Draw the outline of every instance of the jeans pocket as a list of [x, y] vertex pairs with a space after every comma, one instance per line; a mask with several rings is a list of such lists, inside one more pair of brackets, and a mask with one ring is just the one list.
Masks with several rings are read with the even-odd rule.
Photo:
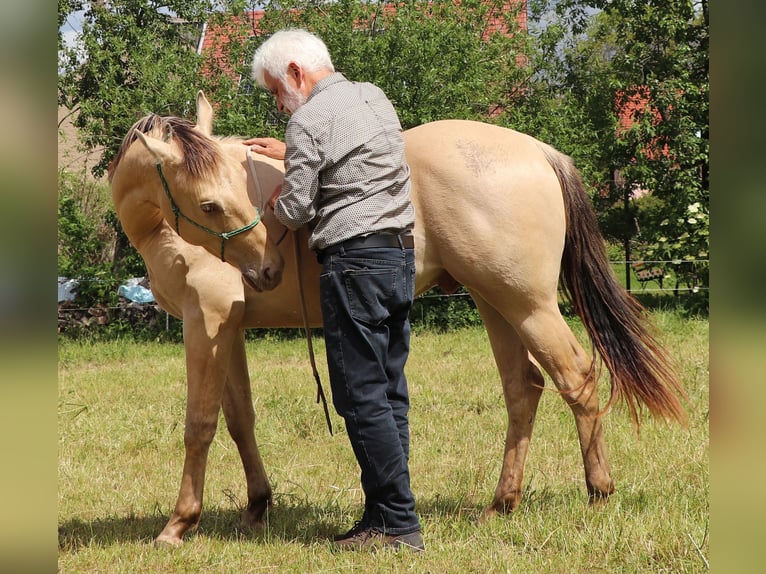
[[396, 276], [396, 270], [389, 268], [384, 269], [378, 268], [362, 268], [351, 270], [344, 270], [343, 275], [351, 316], [358, 321], [373, 326], [382, 324], [390, 315], [389, 307], [395, 294]]
[[416, 269], [414, 263], [405, 267], [406, 287], [405, 285], [406, 291], [405, 295], [410, 303], [414, 298], [415, 285], [416, 275]]

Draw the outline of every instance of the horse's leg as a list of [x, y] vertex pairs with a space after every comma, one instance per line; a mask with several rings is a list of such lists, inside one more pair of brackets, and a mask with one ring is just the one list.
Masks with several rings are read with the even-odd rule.
[[607, 498], [614, 490], [614, 484], [611, 477], [600, 414], [595, 372], [592, 368], [592, 358], [585, 352], [564, 320], [555, 302], [545, 308], [538, 308], [519, 322], [519, 332], [525, 345], [550, 376], [558, 390], [573, 412], [584, 464], [587, 489], [591, 502]]
[[499, 512], [504, 513], [515, 509], [521, 501], [523, 474], [536, 413], [544, 382], [541, 372], [529, 359], [527, 351], [515, 330], [492, 306], [479, 296], [472, 293], [485, 324], [501, 379], [508, 418], [508, 423], [501, 474], [491, 505], [485, 512], [486, 517]]
[[223, 399], [223, 409], [228, 430], [237, 447], [243, 464], [247, 485], [248, 503], [242, 517], [242, 525], [249, 528], [261, 525], [266, 511], [270, 507], [272, 500], [272, 493], [256, 441], [254, 431], [255, 420], [244, 340], [244, 334], [241, 330], [239, 336], [234, 340], [227, 383]]
[[192, 318], [188, 312], [184, 317], [183, 331], [186, 355], [187, 401], [184, 438], [185, 456], [181, 484], [175, 508], [168, 522], [155, 541], [156, 545], [181, 546], [184, 533], [197, 526], [201, 515], [205, 474], [209, 448], [215, 435], [225, 384], [235, 330], [222, 325], [214, 334], [207, 334], [206, 327], [212, 330], [212, 325], [206, 325], [202, 317]]

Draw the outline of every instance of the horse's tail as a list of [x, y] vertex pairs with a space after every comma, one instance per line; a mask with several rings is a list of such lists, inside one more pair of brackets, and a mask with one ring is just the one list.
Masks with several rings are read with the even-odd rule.
[[678, 398], [686, 395], [668, 357], [650, 331], [645, 308], [617, 282], [608, 260], [603, 239], [598, 227], [595, 214], [579, 174], [570, 158], [547, 145], [543, 145], [542, 149], [560, 181], [566, 214], [566, 231], [560, 282], [564, 293], [583, 322], [593, 345], [611, 374], [611, 393], [608, 407], [616, 400], [623, 400], [627, 403], [634, 423], [640, 425], [639, 412], [642, 404], [655, 416], [674, 419], [683, 424], [686, 420], [686, 413]]

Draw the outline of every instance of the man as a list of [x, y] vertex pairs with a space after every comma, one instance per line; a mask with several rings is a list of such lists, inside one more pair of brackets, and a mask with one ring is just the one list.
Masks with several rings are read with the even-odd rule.
[[362, 517], [346, 534], [335, 537], [337, 547], [350, 549], [392, 547], [422, 551], [424, 547], [409, 478], [409, 398], [404, 369], [409, 350], [410, 331], [409, 314], [413, 298], [415, 268], [413, 242], [414, 209], [410, 202], [410, 181], [399, 120], [393, 107], [381, 90], [372, 84], [351, 82], [335, 70], [324, 42], [304, 30], [291, 29], [274, 33], [255, 53], [252, 65], [253, 78], [275, 96], [277, 108], [290, 115], [283, 143], [272, 138], [253, 138], [243, 142], [255, 151], [286, 162], [284, 183], [269, 200], [277, 219], [292, 230], [312, 222], [309, 244], [323, 266], [320, 289], [327, 357], [334, 405], [343, 419], [360, 469], [366, 508]]

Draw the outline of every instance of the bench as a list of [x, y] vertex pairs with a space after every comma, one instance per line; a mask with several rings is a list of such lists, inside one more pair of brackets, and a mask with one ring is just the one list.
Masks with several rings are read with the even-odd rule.
[[663, 287], [663, 280], [665, 276], [665, 271], [661, 267], [648, 264], [642, 261], [638, 261], [631, 265], [636, 277], [641, 285], [642, 289], [645, 289], [648, 282], [653, 281], [657, 282], [661, 290]]

